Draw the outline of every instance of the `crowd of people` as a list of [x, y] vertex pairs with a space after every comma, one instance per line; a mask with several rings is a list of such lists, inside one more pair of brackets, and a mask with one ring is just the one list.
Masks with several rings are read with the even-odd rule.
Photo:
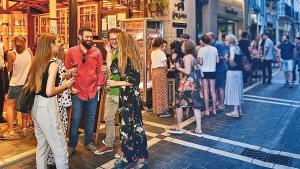
[[[133, 36], [116, 28], [109, 30], [108, 35], [108, 40], [104, 45], [107, 71], [102, 70], [102, 52], [92, 44], [93, 37], [92, 30], [84, 27], [80, 28], [78, 36], [79, 43], [65, 52], [63, 39], [57, 35], [49, 33], [40, 35], [33, 53], [26, 46], [26, 39], [20, 35], [13, 39], [13, 49], [5, 55], [3, 51], [3, 45], [0, 40], [0, 121], [7, 124], [7, 130], [1, 135], [1, 139], [21, 139], [20, 135], [27, 136], [28, 128], [33, 127], [37, 141], [36, 163], [38, 169], [45, 169], [49, 165], [54, 165], [59, 169], [69, 169], [69, 159], [76, 151], [79, 135], [79, 127], [82, 116], [85, 116], [84, 137], [84, 146], [98, 156], [114, 151], [116, 113], [120, 114], [120, 150], [116, 155], [115, 167], [120, 168], [128, 165], [134, 168], [147, 168], [147, 163], [148, 154], [146, 133], [143, 125], [139, 84], [141, 79], [142, 63], [140, 54]], [[242, 33], [240, 42], [233, 34], [222, 35], [222, 41], [218, 41], [214, 33], [208, 32], [202, 36], [197, 44], [191, 40], [189, 34], [182, 34], [180, 40], [175, 40], [168, 47], [168, 42], [162, 38], [153, 39], [151, 49], [150, 59], [151, 61], [153, 113], [162, 118], [172, 117], [172, 111], [177, 119], [175, 124], [169, 127], [167, 131], [172, 134], [184, 134], [181, 124], [188, 112], [193, 111], [196, 122], [196, 126], [192, 133], [203, 134], [201, 122], [203, 116], [215, 115], [225, 111], [225, 105], [234, 108], [225, 114], [227, 117], [238, 118], [242, 115], [243, 93], [244, 84], [250, 84], [261, 79], [263, 84], [272, 84], [272, 64], [277, 62], [284, 72], [286, 84], [292, 87], [297, 78], [296, 68], [300, 72], [300, 37], [296, 37], [296, 45], [292, 44], [288, 35], [283, 35], [281, 44], [276, 46], [269, 37], [269, 33], [263, 33], [250, 43], [248, 32]], [[102, 88], [106, 89], [105, 105], [104, 116], [106, 136], [98, 148], [94, 143], [93, 138], [99, 95]], [[15, 129], [18, 122], [16, 104], [18, 98], [23, 91], [34, 94], [34, 101], [31, 112], [22, 112], [22, 123], [21, 128], [16, 134]], [[174, 79], [176, 91], [175, 109], [169, 108], [167, 78]], [[6, 92], [7, 92], [6, 107], [6, 120], [3, 116], [3, 110]], [[68, 123], [68, 114], [71, 114], [70, 125]], [[68, 133], [69, 142], [65, 141]]]

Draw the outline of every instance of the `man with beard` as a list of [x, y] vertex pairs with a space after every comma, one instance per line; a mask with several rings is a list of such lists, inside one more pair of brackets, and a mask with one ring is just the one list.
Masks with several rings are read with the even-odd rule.
[[292, 80], [293, 62], [293, 52], [295, 47], [289, 40], [289, 36], [287, 35], [283, 35], [282, 38], [282, 43], [278, 46], [277, 50], [279, 53], [280, 60], [282, 60], [282, 66], [285, 78], [286, 84], [284, 85], [289, 85], [291, 88], [293, 85]]
[[77, 68], [77, 76], [75, 77], [75, 81], [72, 87], [72, 107], [71, 124], [69, 132], [69, 155], [75, 152], [76, 147], [78, 143], [78, 133], [79, 125], [82, 114], [85, 116], [85, 130], [84, 143], [87, 149], [93, 151], [98, 150], [93, 143], [93, 132], [95, 125], [96, 112], [98, 100], [98, 93], [101, 87], [104, 83], [104, 75], [101, 69], [102, 65], [102, 56], [100, 50], [97, 48], [92, 46], [92, 41], [93, 37], [92, 30], [89, 28], [84, 27], [79, 29], [79, 45], [73, 47], [68, 50], [66, 56], [65, 65], [67, 69]]
[[[113, 145], [115, 138], [115, 116], [118, 110], [119, 106], [119, 99], [120, 91], [119, 87], [111, 87], [107, 89], [107, 93], [105, 103], [104, 122], [105, 120], [106, 135], [105, 139], [101, 142], [103, 143], [95, 153], [96, 155], [100, 155], [114, 151], [113, 150]], [[109, 79], [111, 80], [120, 81], [120, 75], [118, 69], [118, 52], [117, 33], [121, 33], [121, 29], [113, 28], [108, 31], [109, 42], [104, 45], [104, 47], [107, 53], [106, 58], [106, 63], [107, 67], [110, 71]]]

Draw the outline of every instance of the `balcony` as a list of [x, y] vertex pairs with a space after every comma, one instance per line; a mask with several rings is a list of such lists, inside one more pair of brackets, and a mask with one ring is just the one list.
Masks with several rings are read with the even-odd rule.
[[252, 0], [250, 1], [250, 5], [251, 7], [253, 12], [255, 13], [259, 13], [260, 11], [260, 4], [258, 0]]
[[294, 12], [294, 16], [295, 22], [300, 23], [300, 13], [298, 12]]
[[277, 11], [278, 17], [283, 19], [294, 20], [294, 9], [290, 6], [283, 2], [278, 2], [277, 5]]

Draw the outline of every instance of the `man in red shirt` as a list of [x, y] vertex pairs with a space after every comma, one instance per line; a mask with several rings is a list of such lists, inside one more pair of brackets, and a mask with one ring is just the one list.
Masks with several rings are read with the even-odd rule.
[[86, 148], [92, 151], [98, 150], [93, 143], [93, 133], [95, 122], [97, 105], [98, 101], [98, 92], [101, 87], [104, 83], [104, 75], [101, 70], [102, 64], [102, 56], [100, 50], [97, 48], [92, 46], [92, 38], [93, 40], [92, 29], [83, 27], [79, 31], [79, 38], [80, 44], [69, 49], [66, 55], [65, 65], [67, 69], [77, 68], [77, 76], [75, 77], [75, 81], [72, 87], [72, 107], [71, 124], [69, 134], [69, 153], [70, 155], [75, 152], [76, 147], [78, 143], [78, 132], [80, 120], [82, 113], [85, 115], [85, 132], [84, 141]]

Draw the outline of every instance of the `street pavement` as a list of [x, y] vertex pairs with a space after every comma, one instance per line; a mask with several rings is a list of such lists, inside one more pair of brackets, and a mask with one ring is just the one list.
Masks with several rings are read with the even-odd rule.
[[[170, 135], [165, 132], [165, 128], [174, 123], [175, 118], [161, 119], [150, 112], [143, 114], [143, 119], [147, 133], [149, 152], [149, 168], [156, 169], [217, 169], [249, 169], [272, 168], [300, 168], [300, 85], [296, 83], [292, 89], [284, 85], [283, 76], [282, 72], [275, 72], [272, 85], [264, 85], [260, 83], [255, 84], [249, 87], [245, 88], [245, 101], [243, 105], [243, 115], [237, 119], [226, 117], [225, 113], [230, 111], [231, 107], [227, 108], [225, 112], [219, 113], [215, 116], [203, 117], [202, 122], [204, 135], [198, 135], [190, 132], [195, 126], [195, 119], [192, 117], [184, 121], [183, 125], [186, 132], [182, 135]], [[113, 167], [114, 159], [114, 153], [101, 156], [96, 156], [86, 150], [81, 143], [78, 148], [77, 152], [72, 156], [70, 164], [72, 169], [89, 169], [94, 168], [105, 169]], [[28, 169], [36, 167], [34, 161], [29, 163], [18, 167], [19, 168]], [[116, 149], [118, 149], [119, 136], [115, 141]], [[100, 137], [104, 139], [104, 131]]]

